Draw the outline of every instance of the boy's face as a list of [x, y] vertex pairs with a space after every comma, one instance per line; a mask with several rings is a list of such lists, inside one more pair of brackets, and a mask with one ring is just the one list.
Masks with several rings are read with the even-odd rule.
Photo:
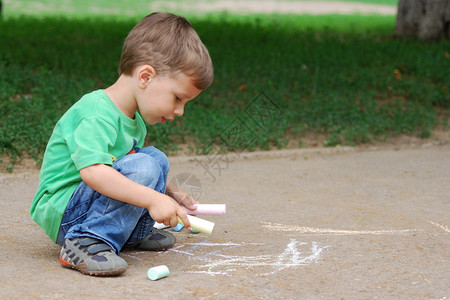
[[200, 94], [201, 90], [197, 89], [191, 82], [191, 78], [181, 73], [174, 76], [154, 76], [136, 99], [138, 108], [143, 119], [148, 123], [152, 125], [159, 122], [163, 124], [167, 121], [173, 121], [176, 116], [182, 116], [184, 112], [184, 107], [186, 103]]

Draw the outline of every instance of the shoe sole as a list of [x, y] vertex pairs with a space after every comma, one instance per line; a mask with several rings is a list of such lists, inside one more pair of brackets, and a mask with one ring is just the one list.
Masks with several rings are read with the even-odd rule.
[[113, 276], [121, 274], [126, 271], [127, 268], [123, 266], [113, 270], [103, 271], [89, 271], [86, 264], [82, 263], [77, 265], [76, 266], [68, 262], [61, 258], [61, 256], [60, 255], [59, 260], [63, 267], [74, 269], [79, 271], [84, 274], [94, 276]]

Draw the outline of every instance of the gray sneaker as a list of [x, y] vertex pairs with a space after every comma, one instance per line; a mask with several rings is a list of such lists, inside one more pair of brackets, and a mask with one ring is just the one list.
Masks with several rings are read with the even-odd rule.
[[147, 236], [141, 240], [133, 244], [125, 246], [128, 249], [134, 249], [146, 251], [160, 251], [169, 248], [175, 244], [176, 240], [173, 234], [169, 232], [155, 228], [154, 227], [150, 233]]
[[115, 253], [111, 247], [102, 241], [93, 238], [85, 237], [70, 239], [66, 239], [60, 253], [60, 261], [63, 266], [75, 269], [87, 275], [108, 276], [121, 274], [126, 270], [128, 266], [125, 260], [121, 258]]

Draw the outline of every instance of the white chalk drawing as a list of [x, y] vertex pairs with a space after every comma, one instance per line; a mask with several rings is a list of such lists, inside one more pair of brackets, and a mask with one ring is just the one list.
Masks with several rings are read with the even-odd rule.
[[[219, 275], [229, 276], [245, 270], [252, 270], [255, 276], [269, 276], [290, 269], [308, 265], [313, 263], [317, 263], [322, 258], [325, 249], [332, 247], [328, 245], [321, 245], [316, 242], [301, 242], [294, 238], [290, 238], [283, 252], [274, 254], [267, 252], [268, 244], [264, 243], [248, 243], [244, 242], [238, 243], [233, 242], [219, 243], [210, 242], [207, 240], [197, 243], [184, 243], [176, 245], [164, 253], [176, 253], [184, 256], [191, 261], [194, 262], [191, 266], [192, 270], [184, 271], [188, 273], [207, 274], [212, 276]], [[264, 228], [272, 231], [285, 232], [294, 232], [299, 233], [304, 236], [321, 235], [340, 235], [344, 236], [355, 235], [393, 235], [420, 232], [425, 230], [415, 229], [391, 230], [345, 230], [325, 228], [317, 228], [294, 225], [289, 225], [277, 223], [262, 222]], [[450, 229], [446, 226], [437, 222], [427, 221], [431, 224], [441, 229], [446, 233], [450, 233]], [[252, 253], [262, 253], [267, 253], [262, 255], [251, 255]], [[249, 255], [236, 255], [236, 253], [249, 253]], [[243, 248], [238, 251], [232, 250], [237, 248]]]
[[197, 261], [200, 263], [192, 265], [193, 270], [185, 271], [188, 273], [196, 273], [213, 275], [230, 275], [244, 269], [252, 269], [255, 275], [264, 276], [272, 275], [287, 269], [293, 268], [310, 264], [318, 261], [321, 257], [323, 250], [330, 246], [320, 246], [315, 242], [310, 243], [300, 242], [291, 238], [284, 251], [280, 254], [268, 254], [252, 256], [233, 255], [229, 253], [232, 248], [245, 247], [245, 253], [252, 253], [251, 247], [256, 253], [267, 245], [263, 243], [212, 243], [205, 241], [198, 243], [191, 243], [181, 244], [169, 249], [166, 253], [174, 252], [182, 255], [186, 255], [190, 261]]
[[263, 222], [263, 227], [269, 230], [275, 231], [290, 232], [298, 232], [304, 234], [308, 234], [313, 235], [317, 234], [340, 235], [376, 235], [397, 234], [413, 232], [420, 231], [415, 229], [393, 230], [347, 230], [343, 230], [324, 228], [317, 228], [301, 226], [281, 224], [277, 223]]
[[447, 226], [436, 222], [430, 221], [429, 222], [429, 223], [435, 226], [436, 226], [444, 231], [448, 233], [450, 233], [450, 228]]
[[316, 242], [311, 242], [310, 256], [302, 256], [302, 253], [298, 251], [298, 247], [296, 246], [303, 245], [307, 245], [307, 243], [300, 243], [296, 240], [291, 238], [290, 242], [284, 252], [278, 256], [276, 263], [277, 266], [275, 271], [269, 274], [272, 274], [281, 271], [290, 267], [293, 267], [308, 264], [313, 262], [317, 262], [321, 255], [323, 250], [330, 246], [319, 247]]

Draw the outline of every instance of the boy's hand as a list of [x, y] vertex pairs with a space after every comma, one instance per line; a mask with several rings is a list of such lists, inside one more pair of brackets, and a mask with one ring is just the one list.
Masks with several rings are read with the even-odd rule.
[[190, 229], [190, 223], [188, 219], [185, 211], [170, 197], [160, 193], [161, 197], [152, 203], [148, 210], [152, 219], [159, 223], [163, 223], [164, 224], [172, 227], [176, 227], [179, 222], [178, 221], [177, 217], [180, 217], [184, 224], [186, 228]]
[[199, 202], [196, 200], [189, 194], [170, 181], [168, 179], [167, 183], [166, 194], [171, 197], [177, 202], [187, 208], [191, 210], [195, 210], [196, 206]]
[[[190, 228], [190, 224], [186, 213], [174, 199], [167, 195], [158, 192], [145, 186], [139, 184], [127, 178], [111, 167], [101, 164], [95, 164], [80, 170], [80, 175], [83, 181], [96, 191], [108, 197], [140, 207], [147, 208], [152, 218], [157, 222], [174, 227], [178, 224], [177, 216], [181, 218], [186, 228]], [[176, 200], [190, 209], [195, 210], [195, 205], [196, 201], [191, 197], [174, 185], [170, 184], [176, 187], [174, 195]]]

